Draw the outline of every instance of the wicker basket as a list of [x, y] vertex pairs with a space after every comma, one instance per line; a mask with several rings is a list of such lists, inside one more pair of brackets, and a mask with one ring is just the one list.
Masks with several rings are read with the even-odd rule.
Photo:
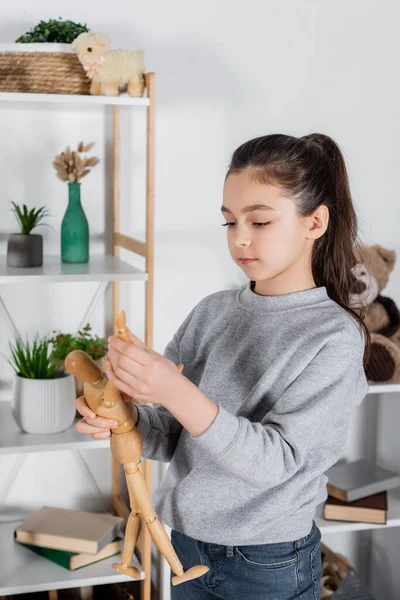
[[0, 44], [0, 92], [34, 93], [53, 94], [82, 94], [86, 95], [90, 93], [90, 81], [77, 57], [68, 44], [54, 44], [45, 43], [41, 44]]

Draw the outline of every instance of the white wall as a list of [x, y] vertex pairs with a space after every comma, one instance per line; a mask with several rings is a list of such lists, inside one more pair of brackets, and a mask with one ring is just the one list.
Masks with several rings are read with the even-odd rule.
[[[161, 352], [194, 303], [207, 294], [244, 282], [241, 272], [232, 264], [224, 243], [225, 231], [219, 227], [222, 183], [230, 154], [239, 143], [253, 136], [274, 132], [302, 135], [316, 130], [332, 135], [342, 147], [348, 166], [354, 198], [359, 212], [364, 240], [399, 250], [398, 221], [398, 183], [400, 96], [398, 73], [400, 6], [393, 0], [385, 2], [362, 0], [321, 2], [314, 0], [249, 0], [245, 3], [225, 0], [131, 2], [126, 0], [98, 3], [92, 12], [81, 2], [71, 0], [63, 11], [48, 0], [31, 3], [15, 0], [1, 8], [0, 41], [10, 42], [41, 19], [60, 16], [87, 23], [91, 28], [111, 35], [114, 47], [144, 47], [147, 69], [157, 72], [157, 129], [155, 350]], [[4, 252], [6, 234], [14, 229], [13, 217], [7, 210], [10, 200], [51, 206], [54, 230], [44, 230], [47, 250], [58, 252], [59, 223], [66, 205], [66, 189], [55, 177], [50, 160], [69, 143], [75, 145], [80, 139], [97, 141], [96, 150], [102, 161], [82, 187], [83, 202], [91, 223], [93, 251], [102, 251], [110, 197], [109, 165], [110, 115], [101, 109], [92, 110], [9, 107], [0, 107], [1, 247]], [[88, 484], [78, 463], [68, 454], [31, 456], [5, 501], [8, 506], [30, 508], [46, 501], [90, 507], [97, 505], [97, 490]], [[0, 290], [21, 331], [28, 333], [77, 326], [95, 285], [62, 285]], [[123, 189], [124, 233], [143, 235], [143, 116], [139, 111], [133, 116], [123, 110]], [[379, 407], [370, 399], [354, 416], [347, 454], [349, 458], [376, 451], [374, 437], [362, 439], [361, 431], [375, 422]], [[124, 284], [122, 298], [131, 326], [139, 336], [143, 335], [142, 284]], [[109, 494], [109, 469], [103, 470], [104, 451], [86, 453], [97, 471], [99, 485]], [[357, 557], [356, 538], [336, 537], [328, 542], [339, 550], [342, 546]], [[400, 302], [400, 267], [393, 276], [386, 292]], [[1, 322], [0, 352], [7, 352], [8, 331]], [[385, 439], [396, 433], [389, 417], [380, 435]], [[0, 360], [0, 384], [11, 376], [10, 368]], [[54, 468], [61, 464], [66, 477], [54, 484]], [[7, 473], [16, 457], [1, 460], [1, 473]], [[101, 332], [103, 313], [100, 308], [92, 323]], [[393, 540], [393, 553], [398, 554], [398, 541]], [[25, 495], [27, 480], [33, 493]], [[384, 598], [396, 597], [392, 589]]]

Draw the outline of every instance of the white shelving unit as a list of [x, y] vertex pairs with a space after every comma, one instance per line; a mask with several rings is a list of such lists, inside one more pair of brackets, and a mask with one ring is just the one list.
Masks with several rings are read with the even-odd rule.
[[[0, 285], [84, 282], [99, 282], [97, 298], [110, 282], [113, 286], [113, 312], [115, 316], [119, 310], [119, 285], [121, 281], [145, 282], [145, 343], [152, 348], [153, 327], [154, 263], [154, 153], [155, 73], [145, 73], [147, 97], [133, 98], [126, 94], [116, 97], [46, 94], [0, 93], [0, 103], [33, 103], [70, 104], [84, 106], [111, 106], [113, 115], [113, 255], [92, 255], [88, 264], [63, 264], [59, 256], [44, 256], [42, 267], [27, 269], [10, 268], [6, 264], [6, 256], [0, 256]], [[121, 556], [115, 556], [72, 572], [38, 555], [13, 541], [13, 529], [22, 519], [16, 521], [0, 516], [0, 596], [4, 595], [48, 591], [51, 599], [57, 598], [57, 590], [127, 581], [133, 581], [130, 577], [116, 573], [112, 567], [112, 562], [120, 562]], [[120, 227], [120, 106], [147, 107], [146, 148], [146, 242], [140, 241], [122, 234]], [[95, 440], [77, 433], [74, 424], [66, 431], [52, 435], [34, 435], [22, 433], [13, 420], [10, 402], [0, 402], [0, 455], [13, 454], [21, 455], [21, 461], [30, 453], [70, 450], [76, 454], [82, 449], [109, 448], [109, 440]], [[138, 546], [141, 553], [141, 566], [134, 555], [131, 563], [141, 570], [141, 600], [150, 600], [151, 590], [151, 539], [145, 527], [140, 536]], [[118, 514], [124, 517], [129, 510], [119, 495], [120, 469], [113, 460], [112, 493], [114, 508]], [[145, 259], [145, 270], [141, 270], [120, 259], [120, 247]], [[146, 482], [151, 493], [151, 463], [144, 461]], [[0, 306], [9, 324], [15, 328], [0, 295]]]
[[[29, 593], [44, 591], [52, 591], [76, 587], [82, 587], [128, 581], [133, 581], [129, 577], [115, 573], [111, 563], [121, 561], [121, 555], [117, 555], [75, 571], [70, 571], [38, 555], [13, 541], [13, 529], [22, 520], [6, 522], [0, 521], [0, 595]], [[124, 281], [147, 281], [148, 274], [112, 256], [92, 256], [88, 264], [63, 264], [57, 256], [44, 257], [43, 267], [28, 269], [8, 268], [5, 263], [5, 257], [0, 258], [0, 284], [44, 283], [57, 282], [83, 282], [96, 281], [103, 282]], [[26, 454], [51, 451], [109, 448], [110, 444], [109, 440], [96, 440], [78, 433], [75, 428], [76, 421], [69, 429], [59, 433], [43, 435], [28, 434], [21, 432], [13, 420], [10, 402], [0, 402], [0, 455], [11, 454]], [[132, 564], [141, 570], [142, 579], [146, 578], [145, 573], [134, 554]]]
[[400, 526], [400, 494], [399, 490], [388, 491], [388, 516], [386, 524], [376, 524], [360, 522], [330, 521], [325, 520], [322, 515], [322, 506], [319, 507], [316, 516], [316, 523], [320, 529], [323, 535], [353, 531], [370, 530], [383, 528], [396, 527]]
[[78, 418], [70, 428], [60, 433], [43, 435], [22, 433], [15, 423], [12, 415], [11, 402], [0, 402], [0, 455], [46, 452], [71, 449], [104, 448], [108, 448], [110, 445], [109, 439], [101, 440], [96, 440], [78, 433], [75, 428]]
[[[40, 556], [19, 544], [8, 540], [13, 540], [13, 530], [16, 523], [11, 522], [0, 524], [0, 569], [1, 595], [6, 595], [38, 592], [113, 583], [126, 581], [130, 579], [124, 575], [116, 574], [111, 563], [120, 561], [120, 555], [113, 556], [75, 571], [70, 571]], [[145, 575], [135, 555], [131, 564], [141, 570], [142, 580]]]
[[96, 282], [129, 281], [146, 281], [148, 278], [148, 274], [133, 266], [112, 256], [102, 255], [91, 255], [89, 263], [83, 264], [73, 264], [61, 263], [59, 256], [48, 255], [43, 257], [43, 265], [40, 267], [26, 268], [15, 268], [7, 266], [5, 257], [0, 257], [0, 284], [10, 284], [34, 282], [39, 283], [83, 282], [98, 281]]
[[[396, 489], [388, 492], [388, 512], [386, 524], [378, 524], [359, 522], [354, 522], [327, 520], [323, 519], [323, 503], [318, 507], [315, 520], [323, 535], [355, 531], [372, 530], [376, 529], [396, 527], [400, 526], [400, 489]], [[369, 386], [368, 394], [394, 394], [400, 392], [400, 384], [374, 384]]]
[[[64, 568], [41, 557], [32, 551], [13, 541], [13, 529], [23, 519], [0, 523], [0, 595], [6, 595], [38, 592], [121, 582], [132, 581], [129, 577], [115, 573], [111, 563], [120, 561], [121, 554], [109, 558], [75, 571], [69, 571]], [[76, 420], [70, 428], [57, 434], [38, 435], [22, 433], [13, 420], [10, 402], [0, 402], [0, 455], [11, 454], [27, 454], [52, 451], [109, 448], [110, 444], [109, 439], [103, 440], [96, 440], [78, 433], [75, 428]], [[134, 554], [131, 564], [139, 569], [144, 580], [145, 574]]]
[[81, 95], [51, 94], [29, 93], [18, 93], [0, 92], [0, 101], [15, 103], [16, 102], [20, 103], [33, 102], [37, 103], [68, 104], [90, 105], [135, 106], [150, 106], [150, 99], [146, 97], [140, 98], [132, 98], [126, 93], [116, 97], [94, 96], [89, 95], [85, 96]]
[[399, 393], [400, 391], [400, 384], [374, 384], [369, 386], [369, 394]]

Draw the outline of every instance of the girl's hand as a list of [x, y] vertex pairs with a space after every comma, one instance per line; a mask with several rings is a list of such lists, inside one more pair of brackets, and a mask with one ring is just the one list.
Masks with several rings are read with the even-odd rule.
[[[76, 429], [79, 433], [86, 434], [95, 439], [104, 439], [109, 437], [111, 433], [111, 429], [118, 427], [118, 422], [97, 415], [90, 409], [85, 400], [84, 396], [76, 398], [75, 405], [76, 409], [83, 417], [76, 425]], [[137, 408], [132, 404], [133, 416], [136, 424], [138, 417]], [[131, 402], [131, 398], [125, 394], [122, 394], [125, 402]]]
[[126, 342], [113, 335], [108, 340], [108, 359], [105, 364], [105, 372], [107, 376], [118, 389], [132, 397], [135, 401], [152, 403], [167, 406], [169, 402], [182, 395], [183, 384], [186, 380], [175, 364], [164, 356], [157, 353], [144, 344], [127, 328], [130, 342]]

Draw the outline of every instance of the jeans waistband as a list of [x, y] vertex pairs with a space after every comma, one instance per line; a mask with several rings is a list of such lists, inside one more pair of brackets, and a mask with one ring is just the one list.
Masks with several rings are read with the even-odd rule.
[[[237, 546], [216, 544], [207, 542], [203, 542], [199, 540], [194, 539], [184, 535], [185, 534], [180, 534], [195, 543], [199, 547], [206, 551], [209, 548], [217, 548], [221, 551], [228, 557], [234, 557], [235, 555], [234, 548]], [[311, 529], [306, 535], [301, 538], [292, 541], [286, 542], [275, 542], [262, 544], [250, 545], [252, 547], [256, 546], [259, 547], [266, 545], [267, 546], [273, 544], [292, 545], [294, 549], [299, 549], [307, 540], [313, 536], [317, 528], [315, 520], [313, 520]], [[245, 548], [246, 544], [239, 544], [239, 546], [244, 546]]]

